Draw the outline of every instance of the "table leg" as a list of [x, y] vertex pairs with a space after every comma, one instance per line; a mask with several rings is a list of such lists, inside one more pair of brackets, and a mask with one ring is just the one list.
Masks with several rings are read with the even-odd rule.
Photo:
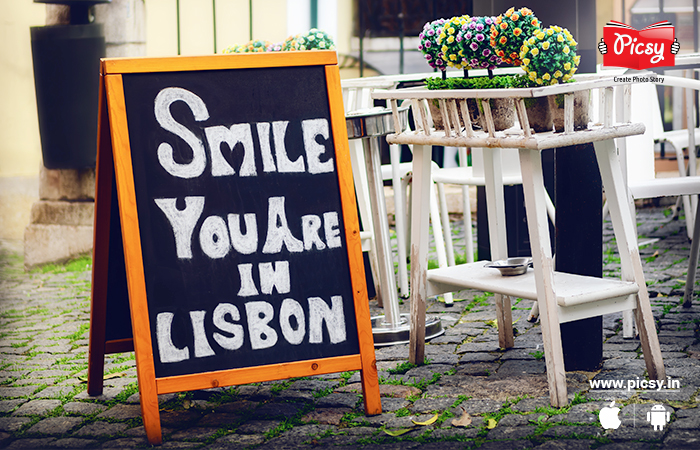
[[392, 328], [397, 327], [400, 322], [399, 305], [393, 266], [388, 223], [381, 171], [381, 167], [379, 141], [382, 137], [363, 138], [363, 144], [367, 168], [368, 179], [374, 236], [376, 245], [379, 273], [381, 294], [385, 315], [384, 320]]
[[[505, 203], [501, 162], [501, 148], [492, 148], [483, 150], [485, 186], [487, 202], [489, 237], [492, 260], [502, 260], [508, 258], [507, 235], [505, 220]], [[510, 348], [514, 346], [510, 297], [495, 293], [496, 311], [499, 339], [499, 348]]]
[[409, 362], [413, 364], [420, 364], [424, 363], [426, 306], [427, 294], [427, 268], [429, 240], [429, 214], [420, 212], [429, 211], [430, 206], [431, 160], [431, 146], [414, 145], [413, 154], [413, 181], [411, 198], [411, 223], [411, 249], [410, 253], [411, 267], [411, 310], [409, 353]]
[[520, 149], [520, 160], [523, 179], [523, 187], [537, 293], [545, 356], [546, 367], [550, 394], [550, 403], [555, 407], [561, 407], [568, 404], [565, 371], [557, 302], [555, 297], [553, 279], [554, 275], [549, 233], [549, 227], [546, 209], [546, 194], [542, 169], [541, 156], [539, 150]]
[[627, 186], [623, 181], [619, 158], [616, 153], [615, 144], [611, 139], [594, 143], [596, 155], [606, 196], [609, 206], [611, 218], [621, 261], [622, 280], [636, 282], [639, 288], [635, 316], [648, 374], [650, 379], [661, 380], [665, 378], [665, 372], [653, 315], [651, 309], [639, 253], [636, 235], [636, 227], [633, 221], [628, 204], [628, 193]]

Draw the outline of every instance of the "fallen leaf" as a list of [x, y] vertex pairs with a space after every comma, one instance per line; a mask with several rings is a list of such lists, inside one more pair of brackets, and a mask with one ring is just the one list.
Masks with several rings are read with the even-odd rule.
[[488, 419], [487, 423], [487, 427], [488, 429], [492, 429], [496, 427], [497, 423], [496, 420], [491, 418], [492, 419]]
[[427, 420], [423, 422], [418, 422], [412, 419], [412, 421], [414, 424], [422, 426], [426, 426], [431, 424], [435, 422], [438, 418], [438, 414], [435, 414], [434, 416]]
[[412, 430], [410, 428], [408, 429], [388, 430], [384, 429], [383, 431], [387, 434], [393, 437], [399, 436], [408, 432]]
[[472, 419], [470, 415], [463, 409], [465, 408], [461, 408], [462, 412], [461, 416], [457, 419], [453, 419], [451, 423], [452, 423], [452, 426], [459, 427], [465, 427], [469, 426], [472, 422]]

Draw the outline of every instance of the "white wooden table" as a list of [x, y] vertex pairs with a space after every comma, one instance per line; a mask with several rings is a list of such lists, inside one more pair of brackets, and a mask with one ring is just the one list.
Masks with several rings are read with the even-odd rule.
[[[424, 359], [424, 332], [421, 328], [428, 296], [471, 288], [495, 293], [500, 348], [513, 347], [510, 296], [538, 300], [551, 402], [554, 407], [567, 404], [567, 392], [559, 323], [634, 308], [649, 377], [663, 380], [665, 373], [639, 254], [635, 229], [628, 202], [627, 188], [623, 179], [614, 139], [644, 133], [644, 125], [637, 123], [613, 123], [612, 100], [614, 86], [621, 84], [610, 78], [592, 78], [584, 81], [540, 88], [518, 89], [431, 91], [421, 88], [373, 92], [374, 98], [387, 99], [394, 111], [399, 101], [410, 99], [417, 130], [387, 135], [389, 144], [413, 144], [413, 187], [411, 241], [411, 317], [410, 362], [420, 364]], [[484, 267], [484, 261], [428, 271], [428, 214], [415, 212], [428, 210], [430, 187], [430, 157], [432, 145], [484, 148], [487, 205], [492, 259], [507, 259], [503, 182], [499, 165], [501, 148], [518, 148], [523, 179], [523, 187], [534, 269], [522, 276], [504, 277], [497, 270]], [[545, 202], [545, 193], [540, 152], [545, 149], [570, 146], [593, 142], [607, 199], [609, 203], [615, 236], [620, 250], [622, 280], [604, 279], [554, 272]], [[563, 133], [534, 133], [529, 126], [523, 99], [565, 93], [565, 129]], [[520, 127], [495, 133], [488, 101], [481, 103], [487, 124], [486, 132], [472, 129], [466, 102], [467, 98], [487, 99], [499, 97], [514, 97]], [[594, 88], [600, 89], [603, 106], [602, 123], [590, 124], [587, 130], [573, 131], [573, 92]], [[444, 125], [442, 130], [434, 130], [427, 101], [438, 100]], [[582, 81], [587, 76], [576, 76]]]

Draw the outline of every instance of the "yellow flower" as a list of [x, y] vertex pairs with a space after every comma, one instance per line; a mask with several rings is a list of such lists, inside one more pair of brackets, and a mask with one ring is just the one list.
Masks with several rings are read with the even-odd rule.
[[453, 27], [449, 27], [447, 30], [448, 34], [454, 34], [455, 32], [455, 28]]
[[512, 15], [513, 14], [515, 10], [514, 7], [512, 7], [506, 11], [505, 15], [508, 16]]
[[561, 71], [559, 70], [558, 70], [553, 74], [554, 78], [561, 78], [563, 75]]
[[574, 61], [576, 65], [579, 65], [581, 56], [580, 55], [577, 55], [574, 57]]
[[571, 77], [571, 75], [570, 74], [566, 74], [562, 79], [564, 81], [568, 81]]
[[564, 65], [564, 69], [567, 71], [569, 71], [571, 68], [571, 64], [570, 62], [566, 62]]
[[543, 84], [543, 80], [540, 78], [538, 78], [535, 80], [537, 84], [541, 85]]
[[552, 81], [551, 79], [550, 85], [554, 85], [558, 83], [559, 82], [555, 79], [553, 79]]
[[447, 43], [449, 44], [453, 43], [455, 39], [454, 36], [449, 36], [447, 39]]
[[530, 59], [528, 58], [524, 58], [523, 56], [522, 61], [522, 65], [526, 66], [530, 64]]
[[544, 39], [545, 35], [546, 34], [542, 32], [538, 32], [535, 36], [536, 37], [540, 40]]
[[443, 53], [447, 53], [448, 49], [449, 48], [445, 45], [444, 44], [441, 48], [441, 50]]
[[453, 61], [456, 61], [457, 57], [455, 54], [451, 54], [450, 56], [449, 54], [449, 58]]
[[520, 51], [522, 53], [527, 53], [529, 51], [529, 47], [526, 46], [528, 45], [522, 45]]
[[557, 37], [557, 42], [561, 43], [564, 42], [564, 36], [560, 34]]
[[552, 36], [554, 31], [555, 30], [553, 30], [550, 28], [546, 30], [546, 32], [548, 36]]
[[438, 36], [438, 40], [440, 40], [440, 41], [444, 39], [445, 39], [446, 35], [444, 32], [441, 32]]
[[549, 73], [545, 73], [542, 77], [543, 80], [550, 80], [551, 78], [551, 77]]
[[535, 41], [535, 39], [536, 38], [532, 37], [527, 40], [527, 41], [529, 45], [534, 45]]
[[569, 46], [567, 45], [565, 45], [562, 51], [563, 51], [564, 54], [569, 54], [570, 50]]
[[548, 50], [550, 46], [550, 43], [547, 41], [546, 41], [542, 43], [542, 49], [544, 50]]
[[575, 40], [571, 39], [569, 43], [569, 45], [573, 46], [577, 46], [577, 42]]
[[528, 73], [528, 75], [529, 79], [533, 81], [535, 80], [537, 76], [536, 72], [532, 71]]
[[531, 54], [534, 56], [537, 56], [539, 52], [540, 51], [536, 48], [534, 48], [531, 50]]

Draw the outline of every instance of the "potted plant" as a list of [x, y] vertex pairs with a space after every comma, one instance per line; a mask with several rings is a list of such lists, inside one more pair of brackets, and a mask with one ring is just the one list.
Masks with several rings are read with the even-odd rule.
[[[566, 29], [556, 25], [539, 31], [529, 38], [522, 47], [520, 52], [521, 66], [526, 73], [529, 81], [533, 86], [553, 85], [570, 81], [577, 68], [580, 61], [580, 56], [576, 54], [577, 43], [570, 32]], [[589, 116], [588, 108], [590, 91], [577, 91], [574, 98], [574, 129], [581, 129], [587, 127]], [[551, 113], [555, 131], [564, 131], [564, 95], [560, 94], [547, 97]]]

